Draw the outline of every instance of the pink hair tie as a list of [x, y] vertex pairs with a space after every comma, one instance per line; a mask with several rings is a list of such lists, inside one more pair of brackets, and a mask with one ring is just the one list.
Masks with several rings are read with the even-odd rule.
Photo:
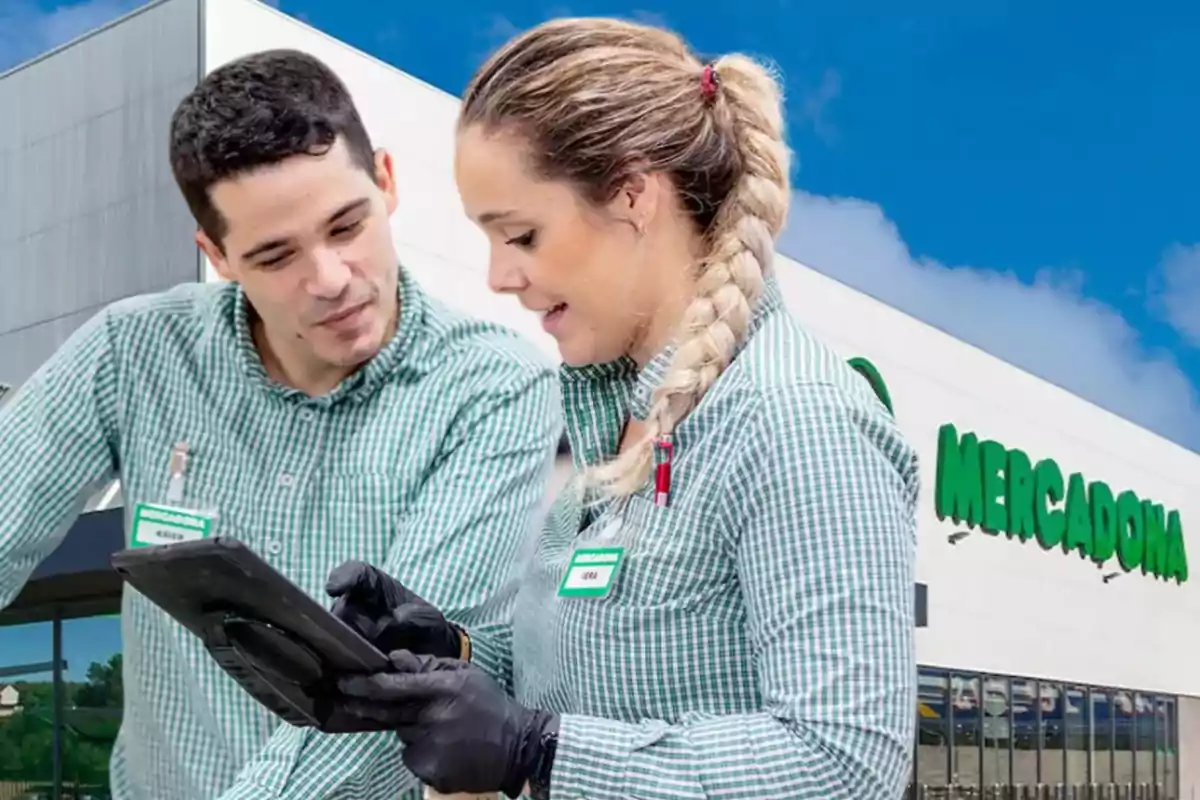
[[704, 67], [701, 76], [701, 94], [704, 100], [710, 103], [715, 99], [719, 86], [719, 76], [715, 68], [711, 64]]

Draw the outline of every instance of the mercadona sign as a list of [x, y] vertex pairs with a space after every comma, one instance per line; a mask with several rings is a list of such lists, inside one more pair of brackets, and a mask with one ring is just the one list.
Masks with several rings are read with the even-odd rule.
[[991, 440], [980, 441], [975, 432], [959, 432], [952, 423], [939, 428], [934, 500], [938, 518], [1024, 542], [1034, 538], [1044, 550], [1058, 549], [1090, 559], [1101, 566], [1114, 557], [1126, 573], [1140, 568], [1143, 574], [1184, 583], [1189, 575], [1180, 514], [1127, 489], [1116, 492], [1102, 480], [1089, 480], [1078, 471], [1066, 476], [1054, 459], [1044, 458], [1034, 463], [1026, 453]]
[[[1183, 530], [1180, 512], [1143, 498], [1130, 488], [1116, 492], [1103, 480], [1089, 480], [1079, 471], [1067, 475], [1053, 458], [1043, 458], [1035, 463], [1025, 452], [956, 428], [951, 422], [939, 428], [934, 493], [937, 518], [1024, 543], [1034, 538], [1044, 550], [1059, 550], [1091, 560], [1100, 567], [1115, 558], [1121, 569], [1183, 584], [1189, 578]], [[888, 409], [892, 411], [891, 397], [881, 373], [868, 360], [854, 357], [848, 363], [866, 379]]]

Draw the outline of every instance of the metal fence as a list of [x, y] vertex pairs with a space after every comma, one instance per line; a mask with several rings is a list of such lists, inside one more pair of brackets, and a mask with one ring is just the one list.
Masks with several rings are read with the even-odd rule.
[[910, 788], [906, 800], [1172, 800], [1163, 784], [1141, 783], [1137, 784], [1060, 784], [968, 786], [939, 786], [917, 785]]

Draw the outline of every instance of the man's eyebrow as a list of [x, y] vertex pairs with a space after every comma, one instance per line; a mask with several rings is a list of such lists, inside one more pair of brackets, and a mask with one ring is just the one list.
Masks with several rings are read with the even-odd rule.
[[[278, 238], [259, 243], [241, 255], [242, 260], [250, 260], [269, 251], [283, 247], [288, 244], [288, 239]], [[369, 204], [369, 198], [359, 198], [345, 204], [335, 211], [327, 220], [327, 224], [331, 224], [348, 214]]]
[[479, 224], [484, 225], [512, 216], [515, 212], [511, 210], [506, 210], [504, 211], [492, 211], [481, 214], [479, 218]]
[[369, 198], [364, 197], [349, 202], [345, 204], [332, 214], [327, 220], [327, 224], [331, 224], [337, 221], [342, 217], [367, 205], [371, 202]]

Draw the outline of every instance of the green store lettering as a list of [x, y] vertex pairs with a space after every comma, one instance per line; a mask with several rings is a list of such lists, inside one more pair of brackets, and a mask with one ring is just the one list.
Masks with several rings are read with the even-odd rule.
[[[1054, 459], [1045, 458], [1034, 464], [1026, 453], [966, 432], [960, 435], [953, 423], [939, 429], [934, 501], [938, 518], [1024, 542], [1036, 538], [1042, 549], [1075, 552], [1101, 566], [1114, 557], [1126, 573], [1139, 569], [1143, 574], [1183, 584], [1189, 576], [1181, 515], [1126, 489], [1117, 495], [1105, 481], [1087, 481], [1080, 472], [1066, 476]], [[891, 395], [879, 370], [864, 357], [849, 358], [849, 365], [864, 378], [890, 413], [894, 413]]]
[[1180, 513], [1138, 496], [1132, 489], [1116, 492], [1102, 480], [1087, 481], [1081, 473], [1066, 475], [1054, 460], [1047, 457], [1034, 463], [1026, 453], [991, 440], [980, 441], [974, 432], [959, 433], [953, 424], [945, 424], [939, 430], [935, 485], [937, 518], [1025, 542], [1034, 538], [1044, 550], [1060, 549], [1065, 553], [1075, 552], [1101, 566], [1114, 557], [1127, 573], [1139, 568], [1143, 574], [1183, 584], [1189, 576]]

